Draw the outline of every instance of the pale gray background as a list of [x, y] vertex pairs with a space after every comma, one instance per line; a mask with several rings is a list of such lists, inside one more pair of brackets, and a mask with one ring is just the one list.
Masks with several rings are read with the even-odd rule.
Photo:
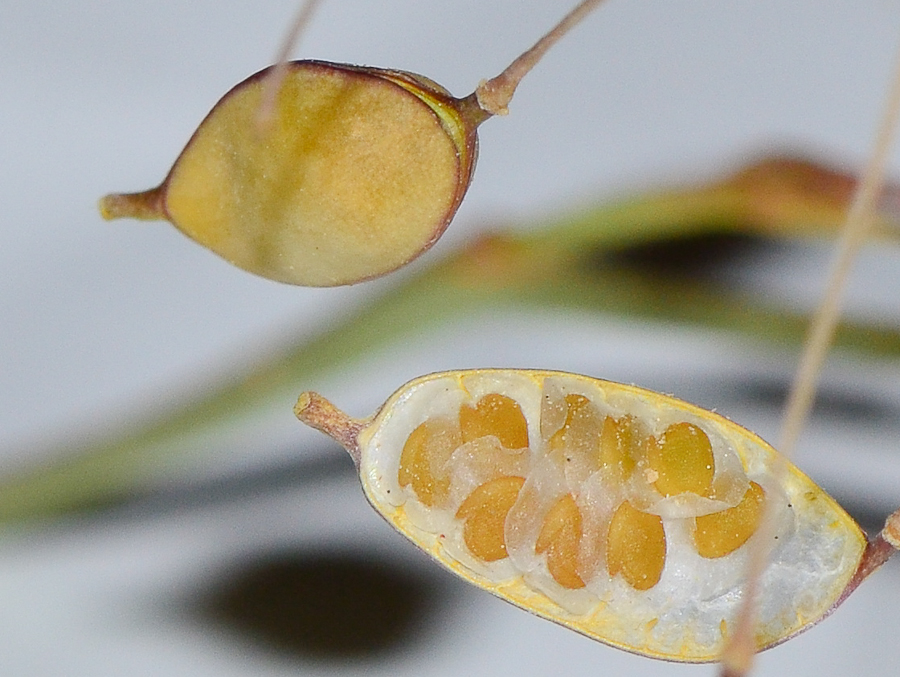
[[[0, 467], [14, 468], [69, 438], [116, 426], [192, 392], [225, 366], [285, 337], [312, 333], [390, 282], [336, 290], [303, 290], [257, 280], [195, 246], [166, 224], [103, 223], [94, 204], [105, 191], [146, 189], [160, 181], [195, 126], [224, 91], [271, 60], [295, 2], [0, 0]], [[709, 176], [781, 143], [857, 167], [867, 153], [900, 36], [900, 5], [888, 0], [608, 1], [525, 81], [507, 119], [490, 120], [482, 129], [481, 157], [472, 189], [454, 224], [434, 252], [446, 252], [492, 219], [526, 223], [570, 205], [677, 180]], [[274, 658], [166, 612], [164, 600], [205, 580], [221, 563], [259, 549], [338, 542], [405, 557], [410, 551], [368, 510], [351, 481], [269, 492], [226, 504], [74, 522], [25, 534], [8, 534], [0, 550], [0, 673], [7, 675], [274, 675], [355, 673], [363, 667], [338, 668]], [[441, 368], [511, 365], [569, 369], [646, 385], [718, 407], [773, 440], [778, 422], [770, 413], [714, 401], [715, 383], [745, 375], [777, 375], [790, 370], [791, 356], [719, 335], [615, 320], [547, 314], [472, 318], [458, 327], [375, 357], [352, 373], [312, 385], [359, 415], [368, 413], [407, 378]], [[495, 73], [569, 8], [567, 1], [329, 0], [319, 13], [295, 55], [405, 69], [426, 74], [461, 96]], [[398, 660], [369, 666], [371, 674], [713, 674], [713, 669], [665, 665], [629, 656], [560, 630], [480, 593], [461, 592], [440, 633]], [[887, 569], [823, 626], [762, 658], [760, 674], [837, 675], [890, 669], [900, 615], [900, 570]], [[806, 437], [797, 462], [839, 494], [868, 496], [882, 508], [900, 498], [900, 462], [885, 453], [895, 447], [898, 425], [884, 430], [820, 421]], [[256, 426], [228, 433], [233, 453], [195, 460], [188, 475], [230, 474], [284, 460], [299, 449], [316, 454], [334, 451], [292, 420], [289, 401]], [[868, 253], [851, 293], [858, 314], [899, 317], [897, 255], [891, 250]], [[789, 280], [782, 260], [746, 274], [748, 282], [805, 307], [813, 303], [828, 255], [823, 249], [792, 258]], [[864, 369], [838, 362], [828, 378], [897, 407], [900, 402], [900, 369], [892, 363]], [[894, 175], [900, 176], [900, 156], [893, 154]]]

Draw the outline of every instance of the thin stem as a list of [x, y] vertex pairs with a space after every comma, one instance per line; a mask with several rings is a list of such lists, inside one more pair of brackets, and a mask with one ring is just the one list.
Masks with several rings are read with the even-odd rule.
[[[900, 116], [900, 52], [898, 52], [894, 75], [869, 161], [857, 188], [836, 248], [835, 260], [824, 297], [813, 319], [785, 410], [780, 447], [782, 459], [772, 471], [779, 478], [785, 474], [787, 463], [811, 409], [820, 373], [839, 320], [848, 277], [853, 262], [874, 223], [879, 193], [883, 186], [888, 155], [892, 146]], [[752, 666], [755, 650], [755, 632], [757, 592], [762, 573], [767, 565], [773, 541], [774, 519], [772, 506], [768, 506], [761, 528], [763, 535], [749, 562], [744, 596], [735, 630], [722, 655], [722, 677], [739, 677], [747, 674]]]
[[599, 4], [603, 0], [583, 0], [550, 31], [546, 34], [532, 47], [517, 58], [499, 75], [480, 84], [476, 90], [476, 96], [481, 109], [492, 115], [504, 115], [508, 113], [508, 105], [522, 79], [541, 59], [547, 51]]
[[369, 421], [353, 419], [335, 406], [328, 400], [317, 393], [309, 391], [301, 394], [294, 408], [294, 413], [300, 421], [328, 435], [338, 442], [347, 450], [358, 468], [361, 460], [361, 453], [358, 441], [359, 432]]
[[257, 130], [261, 135], [268, 130], [273, 120], [276, 106], [277, 95], [287, 75], [290, 54], [296, 46], [304, 30], [310, 21], [314, 12], [322, 0], [305, 0], [300, 6], [277, 54], [274, 67], [265, 79], [261, 102], [256, 120]]
[[779, 448], [782, 454], [790, 456], [811, 409], [819, 376], [839, 319], [848, 277], [853, 263], [875, 220], [878, 198], [884, 183], [887, 160], [895, 137], [900, 116], [900, 51], [892, 84], [869, 161], [856, 192], [837, 246], [836, 258], [824, 298], [813, 319], [812, 325], [786, 406]]

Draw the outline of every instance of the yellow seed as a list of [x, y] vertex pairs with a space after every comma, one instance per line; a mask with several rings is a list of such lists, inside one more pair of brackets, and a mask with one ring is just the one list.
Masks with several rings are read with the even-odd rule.
[[703, 496], [710, 496], [712, 491], [712, 482], [715, 472], [715, 463], [710, 441], [706, 433], [694, 424], [683, 422], [669, 426], [658, 440], [650, 436], [647, 445], [647, 458], [650, 468], [658, 474], [655, 484], [657, 490], [665, 496], [670, 496], [690, 492]]
[[565, 423], [550, 439], [549, 444], [551, 451], [562, 452], [566, 454], [577, 454], [594, 461], [597, 457], [597, 451], [600, 441], [603, 420], [598, 410], [587, 397], [577, 394], [570, 394], [565, 397], [567, 410]]
[[515, 502], [524, 483], [524, 478], [504, 476], [486, 482], [475, 489], [462, 504], [457, 512], [456, 517], [465, 521], [463, 529], [464, 542], [473, 555], [484, 562], [493, 562], [507, 557], [505, 538], [505, 522], [507, 515]]
[[464, 403], [460, 408], [459, 417], [464, 443], [489, 435], [496, 436], [500, 441], [501, 445], [508, 449], [520, 449], [528, 446], [527, 422], [517, 402], [511, 398], [500, 394], [493, 393], [483, 396], [474, 407]]
[[699, 554], [706, 558], [716, 558], [726, 556], [740, 547], [756, 532], [764, 511], [765, 492], [759, 484], [751, 482], [749, 488], [740, 502], [734, 507], [715, 513], [695, 518], [694, 542]]
[[568, 493], [555, 503], [546, 516], [534, 549], [537, 554], [547, 553], [547, 563], [550, 574], [561, 586], [571, 589], [583, 588], [585, 584], [577, 570], [579, 547], [583, 534], [581, 513], [572, 495]]
[[611, 520], [608, 532], [607, 557], [607, 568], [611, 577], [621, 574], [627, 583], [637, 590], [647, 590], [656, 585], [660, 578], [665, 564], [666, 552], [666, 540], [662, 521], [659, 516], [641, 512], [634, 508], [626, 501], [618, 507]]
[[419, 501], [429, 507], [442, 504], [449, 495], [450, 479], [441, 470], [455, 449], [463, 443], [459, 429], [448, 419], [431, 419], [418, 426], [409, 436], [401, 453], [398, 480], [402, 487], [411, 486]]
[[600, 465], [612, 472], [616, 480], [623, 481], [630, 477], [636, 464], [635, 460], [639, 448], [646, 443], [638, 428], [636, 419], [632, 416], [624, 416], [618, 419], [608, 416], [604, 420], [600, 440]]

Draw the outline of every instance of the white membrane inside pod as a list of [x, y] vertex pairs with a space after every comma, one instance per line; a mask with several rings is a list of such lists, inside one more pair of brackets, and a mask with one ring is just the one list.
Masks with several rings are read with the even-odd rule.
[[[368, 499], [389, 522], [445, 566], [471, 582], [519, 606], [599, 640], [638, 653], [680, 661], [716, 661], [739, 607], [748, 553], [758, 543], [756, 534], [724, 556], [709, 559], [698, 554], [693, 535], [695, 518], [736, 506], [752, 481], [762, 486], [766, 501], [775, 506], [777, 539], [762, 581], [758, 638], [765, 647], [799, 631], [827, 612], [856, 570], [865, 546], [865, 536], [840, 507], [795, 467], [789, 465], [780, 482], [772, 472], [778, 454], [758, 437], [722, 417], [652, 391], [560, 372], [512, 370], [482, 370], [436, 374], [418, 379], [401, 388], [360, 435], [361, 479]], [[585, 396], [603, 417], [634, 416], [647, 435], [660, 436], [671, 424], [689, 422], [708, 435], [716, 464], [712, 498], [683, 494], [663, 498], [655, 488], [644, 458], [639, 458], [631, 478], [617, 484], [602, 472], [568, 472], [566, 455], [550, 454], [548, 440], [566, 423], [559, 404], [570, 394]], [[427, 507], [418, 501], [412, 488], [399, 486], [400, 453], [414, 428], [433, 417], [458, 420], [459, 408], [493, 392], [517, 401], [528, 424], [529, 449], [512, 455], [491, 436], [459, 448], [447, 464], [461, 463], [476, 475], [451, 474], [451, 483], [468, 482], [448, 506]], [[665, 535], [665, 560], [659, 580], [646, 591], [634, 588], [620, 575], [610, 577], [604, 560], [611, 513], [626, 500], [641, 511], [661, 517]], [[526, 477], [524, 485], [506, 518], [504, 534], [508, 557], [490, 563], [470, 554], [462, 538], [462, 521], [456, 518], [456, 503], [482, 479], [505, 474]], [[583, 531], [578, 553], [578, 573], [586, 585], [578, 590], [564, 587], [550, 574], [546, 552], [537, 554], [535, 544], [551, 505], [571, 493], [581, 514]], [[481, 447], [503, 461], [486, 469], [473, 459]]]

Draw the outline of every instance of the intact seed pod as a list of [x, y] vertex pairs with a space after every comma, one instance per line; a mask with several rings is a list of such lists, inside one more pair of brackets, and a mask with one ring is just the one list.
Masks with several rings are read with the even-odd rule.
[[243, 269], [282, 282], [313, 286], [342, 285], [381, 275], [403, 265], [429, 247], [446, 228], [464, 196], [474, 169], [476, 150], [475, 122], [470, 111], [436, 84], [407, 73], [313, 61], [292, 62], [278, 94], [270, 129], [259, 132], [253, 120], [261, 105], [268, 68], [237, 85], [213, 109], [195, 133], [161, 186], [144, 194], [107, 196], [100, 205], [104, 217], [130, 216], [167, 219], [191, 238]]
[[470, 97], [456, 98], [430, 79], [406, 72], [315, 61], [289, 62], [265, 125], [258, 124], [266, 88], [267, 68], [237, 85], [218, 102], [194, 134], [161, 185], [143, 193], [106, 195], [99, 204], [103, 218], [169, 219], [181, 231], [235, 265], [263, 277], [297, 285], [328, 286], [350, 284], [387, 274], [420, 255], [440, 237], [457, 211], [471, 181], [477, 153], [476, 127], [493, 115], [504, 113], [518, 83], [548, 48], [601, 0], [585, 0], [532, 48], [496, 78], [481, 84]]
[[704, 662], [718, 659], [739, 609], [748, 554], [768, 530], [759, 529], [766, 508], [774, 519], [772, 558], [762, 578], [757, 639], [760, 650], [782, 642], [823, 618], [868, 573], [866, 536], [839, 505], [792, 464], [775, 473], [784, 460], [763, 440], [721, 416], [648, 390], [561, 372], [513, 370], [478, 370], [433, 374], [405, 384], [371, 419], [353, 420], [314, 392], [301, 395], [295, 411], [300, 419], [337, 439], [354, 457], [367, 499], [388, 522], [452, 572], [514, 604], [598, 640], [635, 653], [675, 661]]

